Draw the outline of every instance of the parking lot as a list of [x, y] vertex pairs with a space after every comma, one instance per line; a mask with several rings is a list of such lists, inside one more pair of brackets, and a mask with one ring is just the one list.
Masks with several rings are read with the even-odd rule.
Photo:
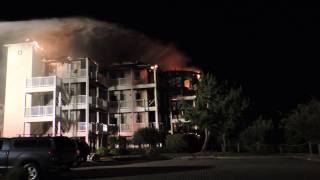
[[305, 160], [288, 158], [283, 157], [267, 158], [224, 159], [203, 159], [181, 160], [169, 160], [138, 163], [115, 165], [98, 166], [77, 168], [69, 172], [62, 174], [58, 179], [96, 179], [133, 180], [150, 179], [154, 180], [158, 179], [175, 180], [194, 180], [214, 179], [241, 180], [239, 179], [248, 180], [252, 179], [265, 180], [291, 179], [290, 180], [300, 179], [316, 180], [320, 179], [320, 162], [309, 161]]

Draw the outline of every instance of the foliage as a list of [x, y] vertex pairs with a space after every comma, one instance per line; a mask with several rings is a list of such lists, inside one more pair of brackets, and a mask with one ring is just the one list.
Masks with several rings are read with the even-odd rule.
[[126, 137], [120, 136], [119, 135], [118, 140], [119, 148], [122, 149], [126, 149], [127, 144], [127, 140]]
[[283, 121], [285, 125], [285, 135], [288, 142], [295, 142], [295, 143], [303, 141], [320, 141], [320, 102], [315, 100], [311, 100], [309, 103], [305, 104], [301, 104], [297, 106], [294, 110], [287, 118], [283, 119]]
[[113, 156], [127, 155], [129, 152], [128, 150], [120, 148], [113, 148], [115, 149], [111, 149], [109, 152], [110, 155]]
[[271, 120], [266, 120], [264, 119], [260, 116], [257, 120], [253, 122], [253, 124], [246, 129], [241, 133], [240, 138], [243, 143], [247, 145], [251, 145], [257, 143], [263, 143], [268, 135], [271, 131], [273, 126]]
[[97, 149], [96, 152], [98, 155], [104, 157], [102, 156], [107, 156], [109, 152], [109, 149], [105, 147], [101, 147]]
[[187, 141], [184, 135], [185, 134], [174, 134], [172, 135], [168, 135], [166, 139], [166, 147], [169, 151], [174, 152], [184, 152], [188, 150], [189, 148], [188, 142]]
[[218, 84], [217, 80], [213, 75], [208, 73], [209, 74], [202, 74], [201, 79], [200, 79], [196, 93], [195, 106], [185, 103], [183, 106], [185, 119], [190, 120], [195, 124], [199, 126], [199, 128], [205, 132], [205, 139], [201, 151], [206, 151], [211, 132], [216, 132], [221, 123], [221, 98], [221, 88]]
[[137, 144], [141, 145], [142, 144], [148, 144], [152, 147], [155, 147], [157, 143], [161, 142], [161, 138], [162, 138], [160, 133], [157, 129], [153, 128], [146, 127], [148, 128], [142, 128], [138, 130], [138, 131], [134, 133], [133, 140], [134, 143]]
[[118, 138], [114, 136], [112, 136], [108, 138], [108, 142], [111, 148], [115, 148], [116, 144], [118, 144]]

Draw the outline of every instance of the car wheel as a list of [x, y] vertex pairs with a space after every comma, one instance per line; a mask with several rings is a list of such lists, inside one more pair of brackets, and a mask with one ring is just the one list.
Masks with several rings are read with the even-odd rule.
[[34, 163], [28, 163], [24, 165], [24, 168], [27, 170], [28, 174], [28, 180], [38, 180], [39, 178], [40, 170], [39, 172], [39, 167]]

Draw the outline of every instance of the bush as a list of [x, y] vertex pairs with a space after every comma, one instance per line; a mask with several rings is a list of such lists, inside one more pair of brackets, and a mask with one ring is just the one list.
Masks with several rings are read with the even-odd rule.
[[108, 138], [108, 142], [110, 146], [110, 147], [114, 149], [116, 145], [117, 143], [118, 145], [118, 138], [113, 136]]
[[100, 157], [107, 156], [109, 152], [109, 149], [105, 147], [101, 147], [97, 149], [96, 152]]
[[148, 144], [152, 147], [155, 147], [158, 142], [159, 144], [162, 140], [163, 136], [157, 129], [153, 128], [146, 127], [148, 128], [142, 128], [140, 129], [134, 134], [133, 139], [134, 144], [140, 144], [138, 145], [144, 144]]
[[125, 155], [129, 153], [128, 150], [121, 148], [113, 148], [115, 149], [111, 149], [109, 152], [110, 155], [115, 156]]
[[189, 146], [185, 135], [183, 134], [175, 134], [173, 135], [168, 135], [166, 139], [166, 147], [169, 151], [174, 152], [184, 152], [189, 150]]
[[28, 172], [25, 168], [21, 167], [16, 167], [12, 169], [8, 172], [7, 177], [8, 180], [28, 180]]

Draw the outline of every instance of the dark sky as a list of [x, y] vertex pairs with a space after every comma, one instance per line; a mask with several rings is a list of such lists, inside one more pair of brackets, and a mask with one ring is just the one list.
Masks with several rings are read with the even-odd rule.
[[261, 3], [247, 4], [237, 4], [227, 1], [218, 5], [200, 4], [169, 3], [165, 2], [159, 3], [139, 4], [91, 4], [87, 1], [76, 6], [70, 4], [63, 7], [58, 5], [46, 6], [36, 11], [25, 10], [13, 15], [9, 12], [1, 20], [13, 20], [52, 17], [79, 16], [85, 16], [121, 24], [126, 27], [135, 29], [153, 38], [175, 43], [178, 47], [192, 59], [192, 64], [199, 66], [205, 70], [213, 72], [221, 79], [230, 81], [242, 85], [245, 93], [250, 97], [255, 111], [267, 115], [277, 111], [287, 111], [294, 107], [297, 103], [304, 102], [312, 97], [320, 97], [320, 90], [319, 81], [320, 73], [318, 63], [319, 59], [320, 27], [319, 9], [310, 9], [294, 8], [287, 4], [280, 4], [279, 8]]

